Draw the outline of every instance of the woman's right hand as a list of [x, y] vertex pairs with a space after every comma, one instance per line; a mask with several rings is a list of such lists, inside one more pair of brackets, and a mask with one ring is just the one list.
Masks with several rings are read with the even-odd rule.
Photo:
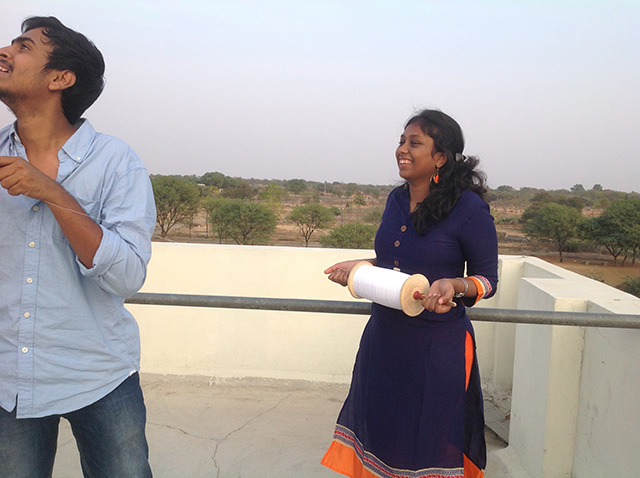
[[328, 275], [328, 279], [341, 285], [346, 286], [348, 282], [348, 278], [351, 271], [355, 266], [357, 264], [363, 261], [370, 262], [375, 265], [374, 261], [370, 259], [364, 259], [366, 260], [359, 259], [361, 260], [352, 260], [340, 262], [333, 265], [325, 270], [324, 273]]

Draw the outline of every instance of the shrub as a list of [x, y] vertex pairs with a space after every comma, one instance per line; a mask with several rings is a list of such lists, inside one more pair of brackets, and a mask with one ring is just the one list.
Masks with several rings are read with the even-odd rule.
[[329, 235], [320, 238], [320, 242], [325, 246], [347, 249], [372, 249], [377, 227], [369, 224], [357, 223], [348, 223], [334, 228]]
[[634, 278], [630, 277], [626, 277], [623, 283], [621, 284], [620, 289], [637, 297], [640, 297], [640, 276]]

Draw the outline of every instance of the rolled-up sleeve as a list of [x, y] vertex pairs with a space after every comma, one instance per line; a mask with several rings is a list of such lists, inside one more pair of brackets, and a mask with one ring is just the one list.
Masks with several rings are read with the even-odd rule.
[[145, 168], [137, 168], [117, 175], [112, 186], [106, 195], [102, 209], [100, 225], [103, 232], [102, 240], [94, 257], [93, 267], [88, 269], [77, 259], [77, 263], [83, 275], [96, 281], [102, 289], [112, 294], [126, 298], [137, 292], [145, 282], [147, 266], [151, 255], [151, 239], [155, 227], [156, 215], [152, 187]]

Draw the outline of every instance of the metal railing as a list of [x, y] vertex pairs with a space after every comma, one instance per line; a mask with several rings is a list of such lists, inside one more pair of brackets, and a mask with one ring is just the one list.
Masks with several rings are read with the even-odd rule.
[[[126, 300], [127, 304], [169, 306], [224, 308], [329, 313], [369, 315], [372, 303], [366, 302], [293, 299], [249, 297], [151, 293], [139, 293]], [[640, 315], [546, 311], [482, 308], [468, 308], [467, 313], [470, 319], [476, 321], [525, 324], [640, 329]]]

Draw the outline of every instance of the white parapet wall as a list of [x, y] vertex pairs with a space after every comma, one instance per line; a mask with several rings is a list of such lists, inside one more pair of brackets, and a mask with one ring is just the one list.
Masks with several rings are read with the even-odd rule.
[[[140, 324], [142, 343], [142, 369], [147, 372], [218, 377], [262, 377], [348, 383], [360, 336], [367, 319], [366, 315], [350, 315], [256, 310], [128, 305]], [[153, 243], [153, 254], [143, 292], [298, 299], [353, 300], [347, 289], [329, 281], [323, 272], [325, 268], [341, 260], [372, 257], [372, 251], [303, 248]]]
[[[636, 453], [640, 442], [640, 379], [640, 330], [504, 324], [475, 322], [480, 370], [486, 392], [511, 409], [509, 447], [503, 450], [505, 463], [512, 461], [514, 468], [526, 469], [528, 477], [598, 477], [605, 476], [636, 477], [640, 471], [640, 453]], [[369, 317], [362, 315], [135, 305], [127, 305], [139, 322], [142, 342], [142, 370], [148, 373], [207, 376], [213, 378], [254, 377], [348, 383], [360, 336]], [[148, 278], [142, 292], [230, 296], [355, 301], [346, 289], [328, 281], [322, 270], [341, 260], [373, 257], [373, 251], [308, 248], [154, 243]], [[534, 258], [522, 256], [500, 256], [500, 286], [495, 297], [478, 305], [492, 308], [640, 314], [640, 299]]]

